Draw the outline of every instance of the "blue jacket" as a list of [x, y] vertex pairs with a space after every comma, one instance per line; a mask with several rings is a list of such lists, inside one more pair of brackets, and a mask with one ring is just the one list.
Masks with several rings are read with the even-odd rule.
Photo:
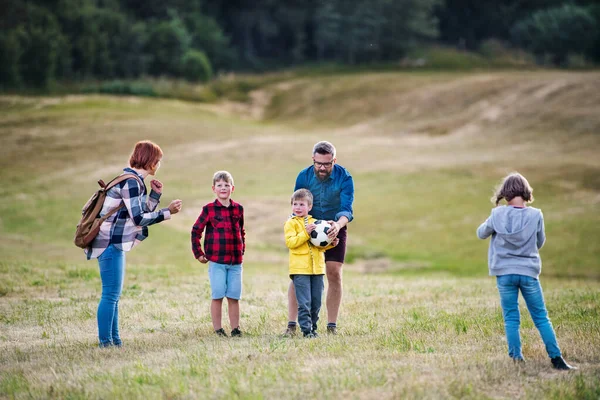
[[526, 275], [537, 279], [541, 271], [541, 261], [538, 250], [542, 247], [545, 241], [544, 223], [542, 211], [532, 207], [518, 208], [511, 206], [501, 206], [493, 209], [490, 216], [477, 230], [478, 238], [483, 239], [492, 236], [489, 247], [488, 256], [489, 274], [493, 276], [512, 274]]
[[294, 191], [302, 188], [307, 189], [313, 194], [313, 206], [310, 214], [316, 219], [337, 221], [340, 217], [345, 216], [350, 223], [353, 218], [354, 184], [352, 176], [344, 167], [334, 164], [332, 172], [329, 178], [322, 182], [315, 174], [313, 166], [308, 167], [301, 171], [296, 180]]

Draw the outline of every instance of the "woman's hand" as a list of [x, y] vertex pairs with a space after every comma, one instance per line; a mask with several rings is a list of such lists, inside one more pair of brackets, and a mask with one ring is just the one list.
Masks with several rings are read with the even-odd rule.
[[178, 199], [177, 200], [173, 200], [168, 207], [169, 210], [171, 214], [175, 214], [179, 212], [181, 210], [182, 206], [182, 201]]
[[204, 255], [201, 256], [196, 259], [201, 263], [205, 264], [209, 261], [208, 260]]
[[155, 192], [159, 194], [163, 193], [162, 192], [163, 184], [158, 180], [153, 179], [151, 182], [151, 189]]

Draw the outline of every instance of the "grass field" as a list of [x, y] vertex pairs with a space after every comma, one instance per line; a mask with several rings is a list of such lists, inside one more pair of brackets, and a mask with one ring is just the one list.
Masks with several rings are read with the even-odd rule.
[[[373, 73], [289, 78], [250, 93], [251, 103], [196, 104], [179, 101], [127, 97], [71, 96], [56, 98], [0, 97], [0, 398], [507, 398], [600, 398], [600, 79], [600, 73], [536, 72], [474, 73]], [[281, 338], [286, 322], [287, 254], [282, 235], [296, 173], [308, 164], [313, 143], [330, 139], [338, 148], [338, 162], [350, 170], [356, 182], [355, 219], [349, 227], [348, 263], [344, 267], [344, 296], [339, 324], [341, 335], [310, 340]], [[120, 309], [123, 350], [97, 349], [96, 309], [101, 290], [96, 260], [88, 262], [71, 241], [81, 206], [95, 188], [96, 179], [110, 179], [124, 167], [133, 144], [142, 138], [157, 141], [166, 153], [158, 177], [165, 185], [163, 203], [181, 197], [185, 208], [170, 221], [151, 227], [149, 239], [127, 255], [127, 274]], [[548, 241], [541, 253], [543, 261], [542, 283], [549, 311], [565, 358], [581, 370], [565, 374], [553, 370], [526, 308], [522, 306], [522, 331], [526, 364], [516, 367], [508, 358], [495, 280], [487, 276], [487, 242], [477, 240], [474, 229], [490, 214], [492, 188], [509, 171], [523, 172], [534, 188], [535, 204], [544, 211]], [[236, 185], [234, 199], [245, 205], [247, 233], [241, 339], [218, 339], [212, 332], [209, 313], [210, 291], [205, 267], [192, 258], [188, 233], [203, 204], [212, 199], [211, 176], [218, 168], [232, 171]]]

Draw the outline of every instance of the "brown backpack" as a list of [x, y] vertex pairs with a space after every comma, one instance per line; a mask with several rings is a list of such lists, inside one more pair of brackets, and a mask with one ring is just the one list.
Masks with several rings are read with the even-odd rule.
[[103, 222], [116, 212], [125, 206], [124, 203], [117, 207], [111, 210], [105, 215], [101, 217], [99, 216], [103, 206], [108, 190], [123, 181], [132, 178], [140, 180], [138, 177], [132, 174], [123, 174], [113, 179], [106, 185], [102, 179], [98, 181], [100, 188], [96, 193], [94, 193], [84, 206], [82, 210], [82, 217], [77, 225], [74, 240], [75, 245], [81, 248], [88, 248], [93, 240], [98, 234], [101, 226]]

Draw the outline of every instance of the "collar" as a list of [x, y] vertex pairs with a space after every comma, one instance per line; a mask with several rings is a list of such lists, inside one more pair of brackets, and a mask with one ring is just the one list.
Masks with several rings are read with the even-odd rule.
[[[290, 218], [297, 218], [303, 220], [304, 220], [305, 217], [296, 216], [294, 213], [291, 213], [289, 217]], [[309, 214], [308, 213], [306, 217], [309, 219], [314, 218]]]
[[217, 199], [216, 198], [214, 202], [215, 206], [225, 208], [230, 208], [235, 207], [233, 206], [237, 204], [230, 198], [230, 204], [229, 206], [225, 206]]
[[144, 178], [134, 170], [128, 167], [127, 167], [122, 170], [126, 173], [133, 174], [139, 177], [139, 178], [143, 183], [144, 179]]

